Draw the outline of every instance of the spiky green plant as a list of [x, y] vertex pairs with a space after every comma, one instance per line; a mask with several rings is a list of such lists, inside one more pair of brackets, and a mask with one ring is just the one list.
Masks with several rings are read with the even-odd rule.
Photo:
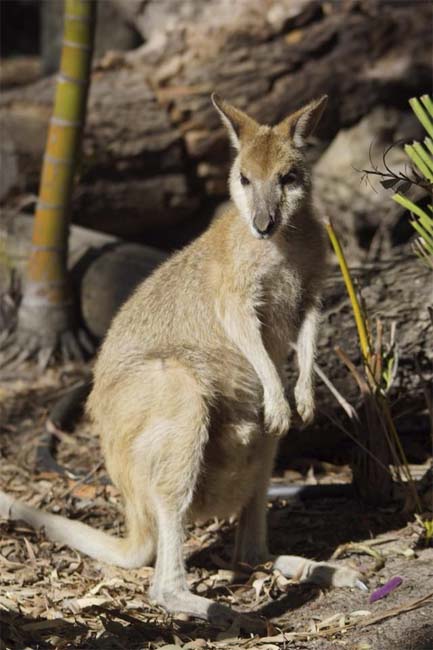
[[[433, 100], [427, 95], [423, 95], [420, 99], [414, 98], [409, 100], [410, 106], [427, 133], [423, 143], [417, 142], [405, 145], [404, 149], [411, 161], [415, 176], [423, 179], [428, 187], [433, 191]], [[427, 209], [423, 209], [405, 196], [400, 191], [391, 197], [411, 213], [410, 223], [419, 234], [414, 243], [414, 250], [424, 263], [433, 268], [433, 203], [427, 204]]]
[[[358, 333], [359, 347], [362, 358], [362, 369], [357, 369], [341, 348], [336, 348], [336, 352], [356, 380], [362, 396], [363, 416], [358, 420], [353, 421], [356, 433], [356, 439], [363, 452], [369, 452], [368, 456], [364, 453], [358, 455], [353, 467], [353, 480], [358, 493], [367, 501], [373, 503], [385, 503], [393, 496], [393, 478], [403, 485], [403, 477], [417, 507], [420, 511], [419, 500], [406, 456], [393, 420], [388, 399], [388, 394], [395, 371], [395, 360], [391, 348], [387, 351], [383, 339], [382, 323], [378, 320], [376, 328], [377, 334], [374, 340], [370, 320], [358, 297], [339, 238], [330, 220], [325, 223], [331, 244], [337, 257], [350, 301]], [[389, 467], [391, 463], [394, 469], [393, 476]]]

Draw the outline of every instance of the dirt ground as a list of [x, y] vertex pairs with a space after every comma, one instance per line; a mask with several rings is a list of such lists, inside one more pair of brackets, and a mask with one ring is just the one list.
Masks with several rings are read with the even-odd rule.
[[[351, 499], [331, 499], [279, 501], [269, 506], [270, 545], [273, 552], [301, 554], [314, 559], [328, 559], [342, 544], [355, 543], [338, 561], [350, 563], [364, 572], [370, 593], [340, 588], [328, 591], [287, 580], [267, 566], [257, 568], [253, 573], [236, 574], [230, 569], [229, 558], [234, 536], [234, 522], [213, 521], [190, 528], [186, 548], [191, 587], [196, 593], [224, 602], [264, 623], [261, 636], [235, 625], [225, 631], [196, 620], [170, 617], [147, 601], [147, 589], [154, 569], [122, 570], [91, 560], [63, 546], [53, 544], [21, 523], [0, 521], [0, 650], [51, 649], [139, 650], [159, 648], [256, 648], [260, 650], [339, 650], [433, 650], [433, 550], [420, 543], [421, 525], [393, 509], [369, 510]], [[114, 487], [104, 482], [105, 474], [97, 441], [84, 420], [72, 434], [59, 432], [58, 461], [70, 470], [70, 476], [35, 471], [35, 449], [43, 431], [47, 409], [83, 372], [74, 367], [48, 372], [37, 381], [28, 373], [16, 374], [0, 383], [0, 487], [31, 504], [75, 518], [118, 535], [123, 527], [119, 496]], [[350, 479], [347, 471], [328, 464], [325, 474], [288, 472], [298, 482], [332, 482]], [[371, 592], [397, 575], [403, 579], [401, 585], [380, 601], [369, 603]], [[72, 477], [79, 469], [88, 475], [86, 481]]]

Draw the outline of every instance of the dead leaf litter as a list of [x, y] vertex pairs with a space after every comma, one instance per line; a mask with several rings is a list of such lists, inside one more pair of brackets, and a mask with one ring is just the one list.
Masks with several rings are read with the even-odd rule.
[[[266, 632], [260, 635], [244, 629], [237, 620], [225, 631], [197, 620], [170, 616], [148, 601], [147, 591], [154, 569], [125, 570], [94, 561], [68, 548], [53, 543], [21, 522], [0, 521], [0, 649], [118, 649], [132, 650], [238, 648], [268, 650], [334, 650], [341, 648], [352, 650], [433, 650], [433, 549], [418, 547], [421, 531], [418, 521], [405, 521], [400, 513], [389, 511], [369, 511], [348, 499], [324, 499], [310, 502], [295, 500], [274, 502], [269, 509], [269, 537], [273, 552], [299, 554], [322, 560], [334, 557], [360, 569], [368, 578], [370, 593], [340, 589], [324, 592], [317, 587], [288, 580], [268, 565], [233, 572], [229, 561], [234, 538], [234, 522], [213, 520], [190, 528], [186, 548], [190, 586], [196, 593], [225, 603], [261, 622]], [[58, 436], [57, 461], [69, 470], [64, 476], [49, 472], [35, 473], [35, 452], [49, 408], [66, 388], [78, 381], [83, 371], [77, 366], [49, 371], [41, 378], [24, 375], [0, 384], [0, 428], [1, 488], [32, 505], [75, 518], [116, 535], [123, 535], [123, 521], [118, 491], [107, 481], [98, 442], [84, 419], [73, 433]], [[397, 589], [389, 589], [387, 597], [370, 603], [369, 596], [376, 589], [387, 591], [387, 584], [397, 576], [403, 578]], [[311, 483], [311, 472], [303, 479]]]

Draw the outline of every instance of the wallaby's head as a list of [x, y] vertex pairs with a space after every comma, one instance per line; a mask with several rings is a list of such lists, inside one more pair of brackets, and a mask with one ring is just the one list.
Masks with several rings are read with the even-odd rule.
[[306, 138], [313, 132], [321, 117], [326, 105], [327, 97], [323, 96], [290, 115], [274, 127], [260, 125], [246, 114], [214, 94], [212, 100], [228, 130], [232, 143], [238, 152], [233, 164], [230, 179], [230, 193], [240, 213], [249, 225], [254, 236], [261, 238], [267, 238], [273, 235], [280, 227], [289, 225], [294, 215], [309, 197], [310, 191], [310, 176], [303, 149]]

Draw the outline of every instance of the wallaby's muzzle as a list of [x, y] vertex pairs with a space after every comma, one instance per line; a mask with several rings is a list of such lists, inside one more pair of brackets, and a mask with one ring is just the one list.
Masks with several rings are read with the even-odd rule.
[[274, 229], [277, 223], [276, 214], [265, 213], [261, 213], [253, 218], [253, 226], [258, 235], [263, 238], [270, 236]]

